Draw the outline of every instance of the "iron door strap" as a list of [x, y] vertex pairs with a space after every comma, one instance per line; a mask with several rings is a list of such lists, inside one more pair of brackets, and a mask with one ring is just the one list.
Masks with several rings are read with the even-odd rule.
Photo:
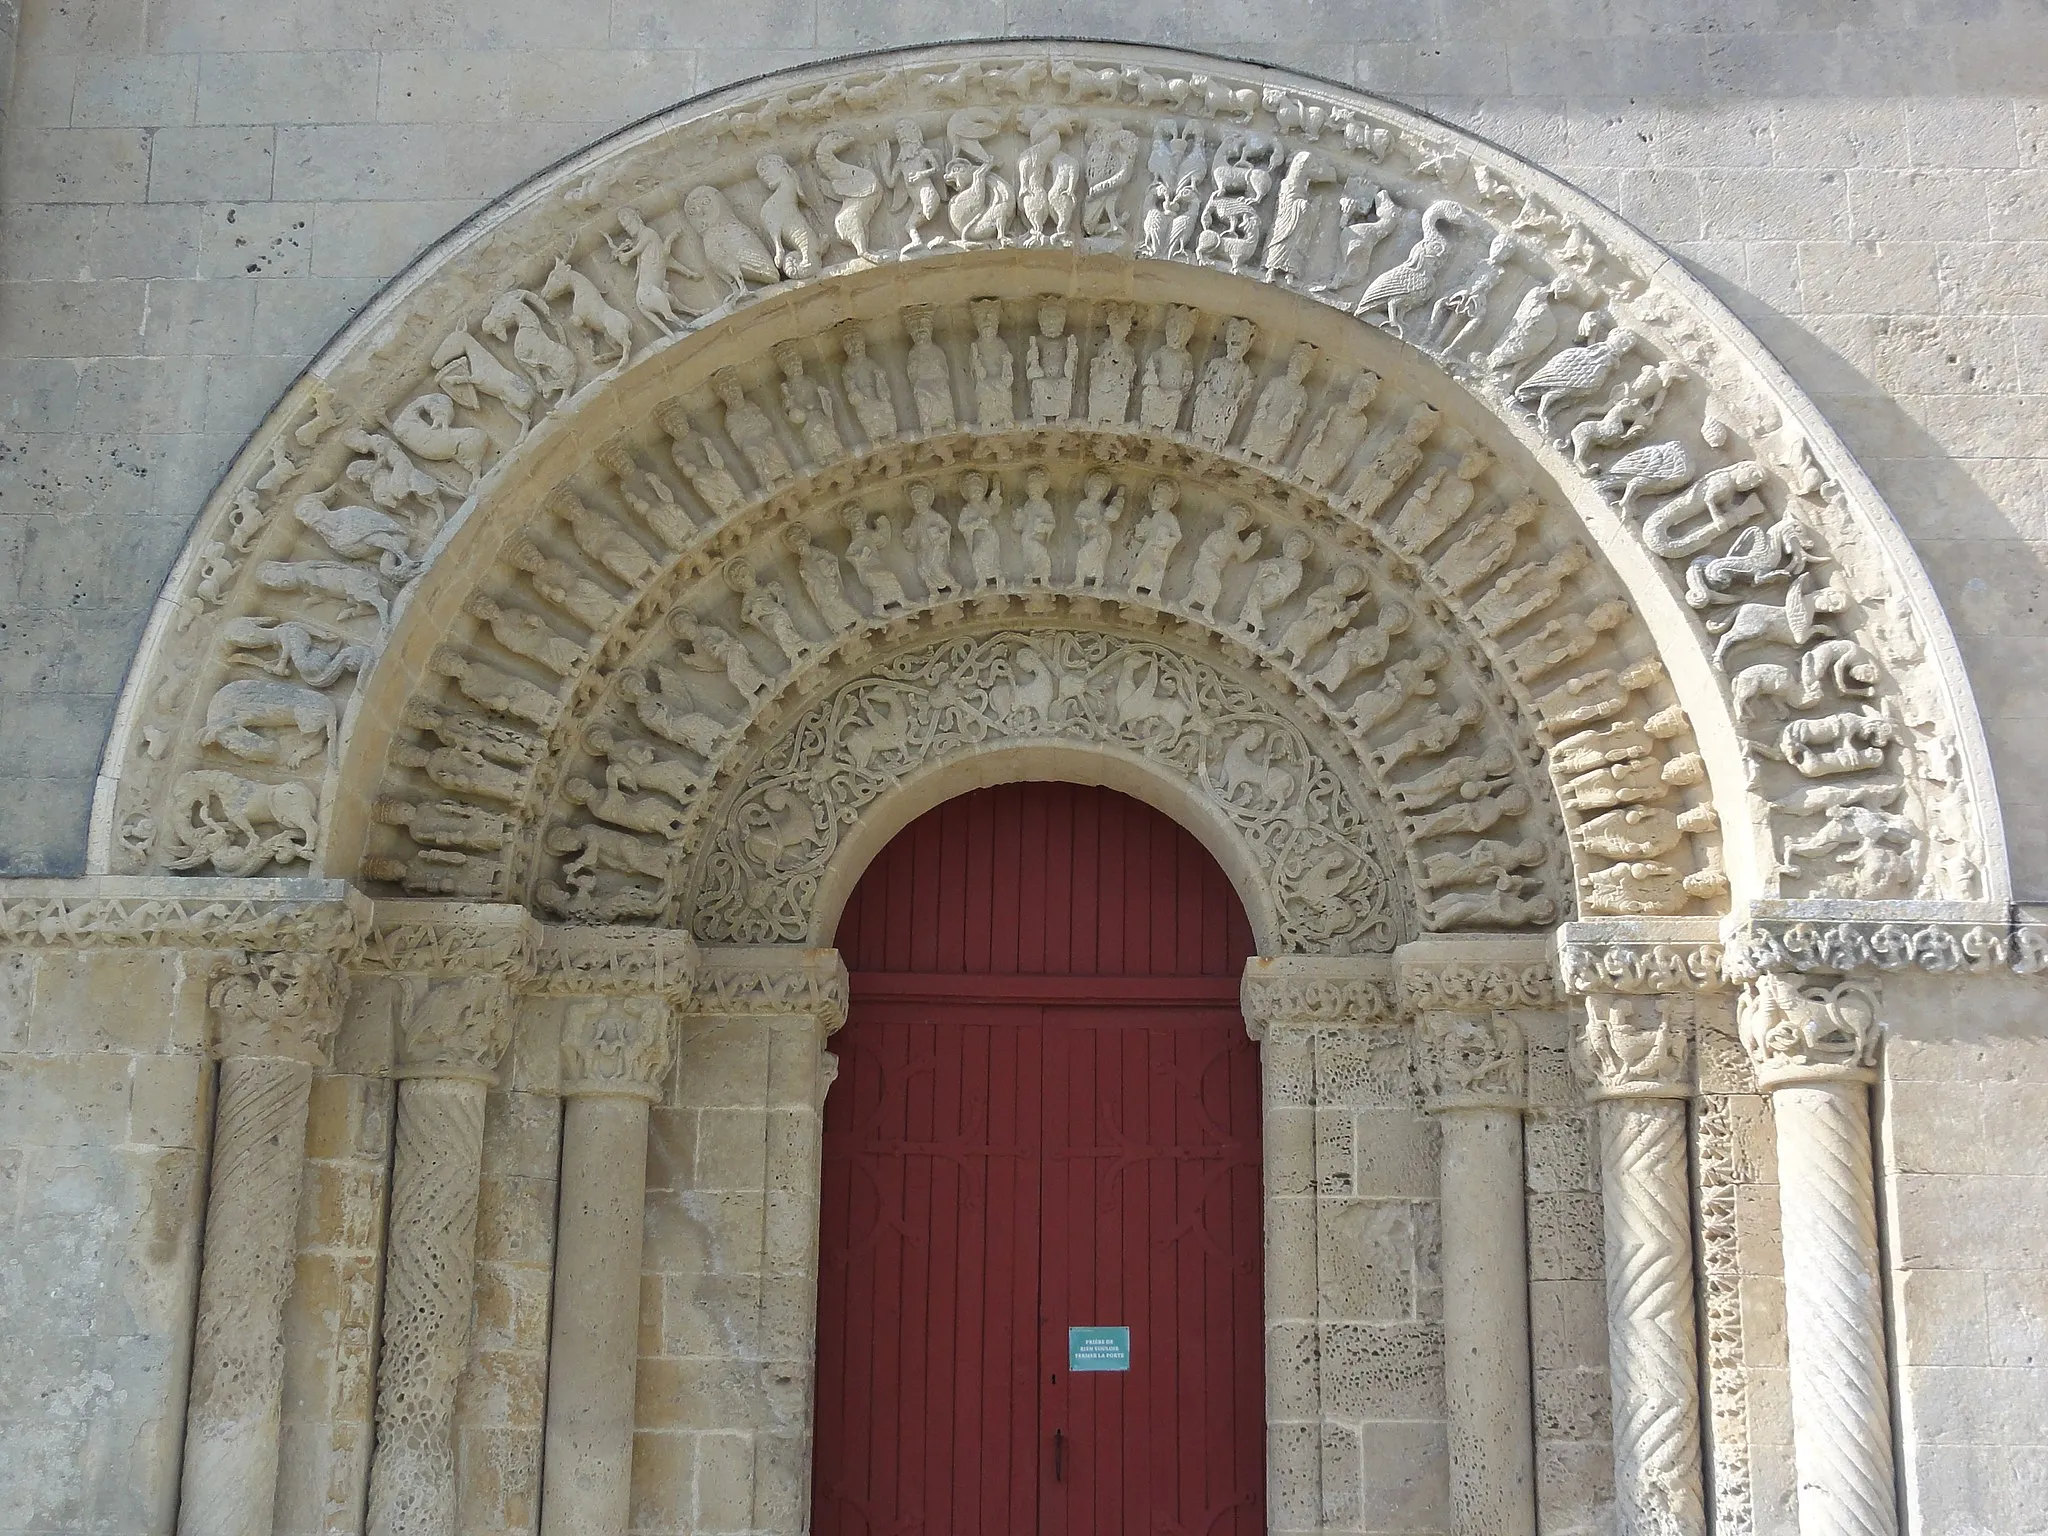
[[1063, 1459], [1064, 1437], [1063, 1428], [1056, 1428], [1054, 1439], [1055, 1482], [1063, 1482]]

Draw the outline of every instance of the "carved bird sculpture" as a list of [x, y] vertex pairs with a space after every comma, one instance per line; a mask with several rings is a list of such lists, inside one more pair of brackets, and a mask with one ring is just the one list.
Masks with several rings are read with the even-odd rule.
[[[720, 189], [702, 184], [686, 194], [682, 206], [685, 219], [698, 237], [710, 274], [725, 281], [734, 299], [744, 295], [749, 280], [765, 284], [777, 283], [782, 275], [764, 242], [740, 220]], [[704, 275], [686, 267], [686, 275], [697, 277]]]
[[1402, 262], [1371, 282], [1354, 307], [1354, 314], [1364, 318], [1383, 312], [1384, 318], [1375, 320], [1399, 338], [1405, 339], [1401, 316], [1432, 291], [1450, 248], [1445, 226], [1465, 224], [1467, 212], [1456, 202], [1439, 201], [1429, 204], [1422, 216], [1423, 233]]

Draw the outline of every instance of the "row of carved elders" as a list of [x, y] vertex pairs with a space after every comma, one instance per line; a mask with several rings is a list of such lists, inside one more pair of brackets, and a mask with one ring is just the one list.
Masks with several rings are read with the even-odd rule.
[[[1753, 457], [1700, 466], [1733, 446], [1744, 406], [1690, 390], [1695, 428], [1644, 441], [1688, 371], [1676, 358], [1649, 359], [1645, 330], [1620, 318], [1637, 287], [1590, 238], [1489, 171], [1469, 167], [1483, 208], [1433, 195], [1416, 214], [1384, 157], [1391, 141], [1352, 123], [1338, 144], [1313, 140], [1307, 104], [1279, 110], [1248, 91], [1245, 124], [1272, 114], [1275, 131], [1205, 125], [1210, 93], [1190, 116], [1076, 120], [1059, 109], [971, 103], [944, 116], [945, 162], [922, 146], [938, 136], [937, 117], [905, 117], [872, 141], [870, 156], [844, 130], [830, 129], [809, 156], [757, 155], [750, 180], [686, 190], [671, 210], [643, 197], [529, 286], [511, 288], [434, 351], [435, 387], [368, 415], [316, 397], [311, 418], [271, 442], [269, 467], [240, 486], [188, 592], [187, 617], [257, 598], [238, 573], [253, 560], [254, 586], [328, 615], [246, 616], [222, 650], [272, 674], [242, 677], [218, 655], [203, 664], [215, 687], [189, 734], [171, 723], [199, 710], [198, 662], [165, 668], [141, 727], [151, 757], [186, 739], [256, 769], [185, 767], [157, 806], [123, 816], [123, 846], [172, 866], [244, 873], [312, 857], [314, 788], [260, 770], [300, 771], [332, 749], [335, 690], [373, 658], [398, 588], [416, 577], [451, 497], [472, 495], [485, 468], [529, 427], [532, 412], [626, 366], [638, 323], [658, 346], [683, 329], [671, 272], [731, 290], [817, 276], [829, 245], [802, 208], [831, 209], [832, 235], [867, 262], [895, 241], [869, 238], [888, 186], [902, 250], [929, 249], [942, 211], [958, 246], [1085, 238], [1145, 255], [1219, 263], [1340, 300], [1528, 413], [1629, 516], [1643, 497], [1670, 495], [1641, 525], [1646, 548], [1681, 565], [1687, 600], [1703, 613], [1743, 716], [1778, 715], [1750, 747], [1785, 816], [1819, 824], [1783, 841], [1784, 874], [1821, 894], [1894, 895], [1971, 879], [1954, 766], [1923, 703], [1883, 700], [1876, 657], [1842, 629], [1855, 609], [1846, 586], [1811, 584], [1826, 551], [1793, 500], [1824, 510], [1833, 490], [1801, 444], [1752, 438]], [[671, 549], [793, 478], [800, 460], [820, 469], [858, 431], [870, 444], [959, 428], [965, 397], [978, 431], [1060, 421], [1132, 423], [1262, 463], [1294, 453], [1289, 478], [1358, 503], [1399, 484], [1332, 485], [1359, 440], [1372, 386], [1362, 377], [1301, 436], [1312, 352], [1296, 346], [1252, 405], [1251, 326], [1231, 320], [1205, 364], [1191, 354], [1192, 315], [1170, 308], [1139, 376], [1127, 309], [1110, 309], [1086, 364], [1062, 303], [1039, 303], [1019, 359], [998, 304], [971, 305], [964, 365], [935, 340], [930, 314], [910, 314], [900, 387], [857, 328], [843, 333], [838, 395], [795, 347], [778, 352], [780, 426], [730, 374], [717, 382], [725, 449], [696, 427], [677, 431], [675, 460], [692, 490], [655, 489], [644, 520]], [[584, 618], [615, 613], [621, 599], [529, 542], [513, 555]], [[1463, 159], [1402, 140], [1412, 175], [1446, 188], [1466, 175]], [[606, 540], [637, 572], [585, 551], [631, 588], [657, 557]], [[966, 66], [964, 93], [1017, 91], [1001, 72]], [[1647, 855], [1613, 865], [1652, 885], [1680, 873]], [[1093, 147], [1101, 179], [1073, 183], [1072, 134]], [[1518, 271], [1531, 280], [1504, 324], [1495, 301]], [[1405, 227], [1416, 233], [1390, 265], [1377, 257], [1382, 239]], [[1434, 420], [1417, 409], [1399, 441], [1417, 450]], [[1132, 179], [1133, 151], [1150, 130], [1149, 180]], [[1448, 287], [1465, 240], [1477, 265]], [[1938, 848], [1922, 849], [1918, 822], [1936, 825]], [[878, 78], [878, 103], [906, 85]], [[614, 303], [613, 270], [634, 296]], [[1063, 185], [1081, 212], [1060, 217]]]

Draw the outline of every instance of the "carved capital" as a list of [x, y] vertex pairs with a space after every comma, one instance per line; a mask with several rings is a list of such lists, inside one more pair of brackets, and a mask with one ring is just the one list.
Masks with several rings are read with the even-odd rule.
[[399, 899], [379, 901], [356, 963], [366, 970], [420, 976], [521, 978], [532, 972], [536, 925], [523, 907], [499, 903], [470, 903]]
[[1239, 993], [1249, 1035], [1261, 1041], [1272, 1026], [1321, 1029], [1366, 1028], [1391, 1023], [1397, 1016], [1394, 968], [1387, 958], [1255, 957], [1248, 962]]
[[325, 1066], [341, 1016], [340, 970], [330, 955], [317, 952], [244, 952], [225, 958], [208, 988], [207, 999], [213, 1023], [215, 1057], [280, 1058], [304, 1062], [317, 1068]]
[[1792, 974], [1770, 971], [1743, 985], [1738, 1001], [1738, 1031], [1764, 1091], [1812, 1082], [1874, 1082], [1876, 1055], [1881, 1036], [1875, 985], [1853, 981], [1813, 982]]
[[501, 978], [477, 977], [431, 979], [415, 975], [404, 978], [398, 1023], [399, 1045], [397, 1077], [445, 1077], [494, 1083], [497, 1066], [510, 1042], [509, 988]]
[[701, 952], [701, 963], [691, 1006], [695, 1013], [722, 1015], [811, 1015], [822, 1021], [828, 1034], [844, 1025], [848, 1006], [848, 985], [845, 967], [836, 949], [773, 945], [705, 947]]
[[1587, 1102], [1621, 1098], [1688, 1098], [1692, 1091], [1692, 1063], [1696, 1008], [1693, 996], [1684, 992], [1663, 992], [1646, 995], [1602, 992], [1583, 998], [1583, 1015], [1572, 1033], [1570, 1053], [1573, 1069]]
[[1468, 1109], [1522, 1109], [1526, 1101], [1525, 1047], [1520, 1028], [1504, 1010], [1462, 1011], [1431, 1009], [1416, 1015], [1413, 1042], [1413, 1068], [1425, 1110], [1432, 1113]]
[[695, 941], [686, 931], [616, 927], [543, 927], [534, 954], [533, 972], [526, 989], [546, 995], [599, 995], [629, 997], [688, 997], [700, 962]]
[[583, 999], [569, 1004], [561, 1041], [562, 1095], [611, 1095], [659, 1099], [673, 1058], [671, 1005], [662, 998], [606, 996]]

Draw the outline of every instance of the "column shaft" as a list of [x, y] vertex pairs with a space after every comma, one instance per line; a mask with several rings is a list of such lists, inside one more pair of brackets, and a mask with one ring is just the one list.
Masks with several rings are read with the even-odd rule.
[[228, 1056], [221, 1062], [178, 1520], [181, 1536], [269, 1536], [277, 1476], [283, 1367], [282, 1314], [291, 1281], [313, 1067], [305, 1062], [273, 1057]]
[[566, 1103], [545, 1448], [542, 1536], [624, 1536], [629, 1516], [649, 1107], [644, 1096], [578, 1095]]
[[1440, 1218], [1442, 1234], [1446, 1393], [1450, 1450], [1452, 1527], [1459, 1536], [1536, 1536], [1534, 1463], [1521, 1114], [1502, 1108], [1442, 1108], [1436, 1113], [1441, 1129]]
[[474, 1261], [486, 1085], [476, 1078], [414, 1077], [400, 1083], [377, 1407], [376, 1444], [369, 1490], [369, 1536], [454, 1536], [456, 1511], [453, 1424], [457, 1384], [465, 1363], [474, 1287]]
[[1687, 1149], [1687, 1107], [1681, 1098], [1608, 1098], [1595, 1105], [1601, 1156], [1615, 1480], [1624, 1536], [1705, 1536], [1700, 1450], [1699, 1387]]
[[1773, 1095], [1779, 1163], [1781, 1224], [1785, 1239], [1788, 1344], [1802, 1536], [1894, 1536], [1898, 1528], [1878, 1257], [1873, 1158], [1867, 1086], [1861, 1081], [1835, 1080], [1777, 1087]]

